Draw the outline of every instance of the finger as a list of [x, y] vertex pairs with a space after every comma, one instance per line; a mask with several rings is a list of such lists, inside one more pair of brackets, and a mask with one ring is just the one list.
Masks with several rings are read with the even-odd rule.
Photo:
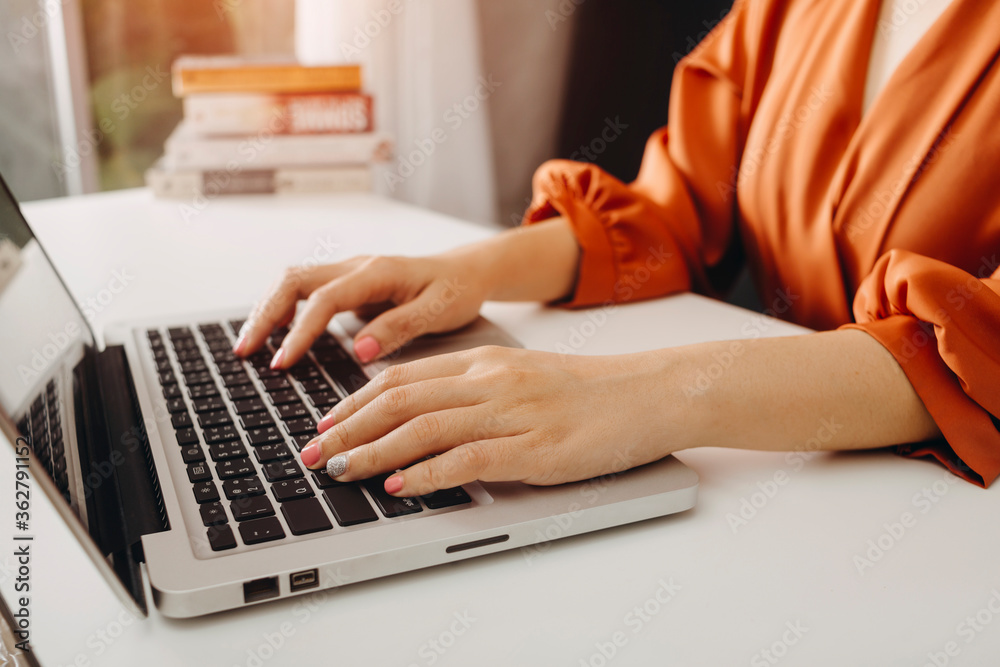
[[277, 352], [272, 367], [287, 368], [295, 364], [305, 353], [318, 336], [325, 331], [330, 321], [337, 313], [354, 309], [366, 304], [382, 302], [393, 298], [400, 285], [394, 263], [383, 264], [375, 271], [372, 263], [366, 263], [364, 267], [339, 277], [312, 291], [299, 317]]
[[[395, 388], [437, 379], [453, 378], [462, 374], [469, 368], [469, 359], [462, 353], [433, 356], [407, 363], [388, 367], [378, 374], [374, 379], [339, 403], [321, 420], [317, 427], [321, 433], [335, 425], [346, 421], [384, 393]], [[468, 395], [468, 389], [463, 382], [463, 394]]]
[[434, 289], [426, 288], [417, 298], [386, 311], [377, 317], [359, 331], [355, 338], [355, 350], [361, 360], [366, 363], [393, 353], [414, 339], [424, 334], [438, 332], [454, 328], [460, 323], [458, 315], [453, 309], [448, 309]]
[[385, 490], [394, 496], [409, 497], [428, 494], [438, 490], [453, 488], [479, 480], [488, 481], [511, 481], [520, 479], [519, 471], [506, 462], [507, 458], [504, 452], [517, 445], [517, 435], [467, 443], [449, 450], [433, 458], [419, 463], [389, 477], [385, 482]]
[[338, 266], [310, 268], [290, 267], [274, 285], [265, 298], [256, 305], [240, 332], [234, 350], [236, 354], [243, 356], [251, 354], [259, 349], [274, 328], [287, 324], [294, 317], [297, 302], [336, 274]]
[[488, 409], [484, 404], [420, 414], [379, 439], [338, 454], [331, 458], [329, 470], [340, 473], [334, 479], [344, 482], [371, 478], [381, 473], [394, 471], [429, 455], [444, 452], [472, 440], [472, 433], [484, 418]]
[[467, 387], [448, 379], [436, 379], [388, 389], [350, 418], [330, 428], [306, 445], [299, 456], [306, 467], [321, 468], [333, 456], [375, 441], [419, 416], [447, 409], [470, 406], [484, 401]]

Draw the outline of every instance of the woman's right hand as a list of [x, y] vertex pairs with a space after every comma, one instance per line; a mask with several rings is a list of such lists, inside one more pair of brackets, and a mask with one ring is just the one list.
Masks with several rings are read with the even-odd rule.
[[[337, 313], [346, 311], [381, 312], [355, 336], [355, 353], [364, 364], [391, 353], [420, 335], [454, 330], [474, 321], [489, 292], [483, 264], [473, 252], [453, 252], [429, 257], [357, 257], [335, 264], [307, 268], [299, 267], [288, 269], [248, 318], [234, 350], [240, 357], [252, 354], [260, 348], [274, 329], [295, 322], [272, 361], [272, 368], [289, 368], [300, 359]], [[296, 319], [296, 312], [301, 299], [306, 303]]]

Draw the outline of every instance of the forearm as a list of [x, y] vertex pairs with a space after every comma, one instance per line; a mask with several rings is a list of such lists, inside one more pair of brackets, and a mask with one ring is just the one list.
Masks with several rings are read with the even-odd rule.
[[673, 369], [677, 384], [672, 387], [676, 425], [679, 430], [681, 448], [696, 446], [720, 446], [766, 450], [790, 450], [806, 447], [833, 450], [873, 448], [937, 438], [941, 434], [895, 359], [875, 340], [860, 330], [842, 330], [801, 336], [712, 343], [659, 351], [661, 363]]
[[568, 296], [574, 288], [579, 260], [580, 250], [569, 223], [562, 217], [548, 221], [509, 230], [485, 241], [456, 249], [452, 254], [473, 266], [484, 283], [487, 300], [508, 301], [555, 301]]

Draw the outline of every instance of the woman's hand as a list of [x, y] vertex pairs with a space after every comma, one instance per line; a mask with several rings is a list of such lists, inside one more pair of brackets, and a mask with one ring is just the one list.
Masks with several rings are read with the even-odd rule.
[[643, 355], [611, 357], [572, 356], [497, 347], [486, 347], [460, 353], [438, 356], [388, 368], [366, 386], [342, 402], [320, 422], [320, 435], [301, 452], [302, 463], [313, 469], [329, 465], [338, 481], [360, 480], [401, 468], [431, 455], [439, 455], [412, 466], [386, 480], [386, 491], [401, 497], [418, 495], [475, 481], [521, 481], [538, 485], [552, 485], [617, 472], [664, 457], [678, 441], [664, 423], [673, 390], [664, 367]]
[[[573, 233], [565, 219], [558, 218], [523, 228], [513, 229], [484, 241], [430, 257], [358, 257], [332, 265], [289, 269], [252, 312], [233, 350], [244, 357], [259, 350], [273, 329], [295, 322], [272, 361], [272, 368], [289, 368], [297, 362], [338, 312], [353, 310], [364, 314], [381, 313], [355, 336], [355, 353], [364, 364], [391, 353], [412, 339], [426, 333], [439, 333], [459, 328], [474, 320], [486, 299], [517, 301], [549, 301], [563, 298], [574, 285], [579, 252]], [[307, 302], [296, 319], [296, 309], [301, 299]]]
[[470, 253], [453, 253], [430, 257], [358, 257], [332, 265], [289, 269], [253, 311], [234, 349], [237, 354], [248, 355], [259, 349], [274, 328], [287, 325], [295, 318], [298, 301], [305, 299], [306, 303], [274, 357], [271, 368], [289, 368], [300, 359], [336, 313], [353, 310], [365, 313], [382, 312], [359, 332], [355, 339], [355, 353], [364, 364], [391, 353], [417, 336], [460, 328], [475, 319], [489, 288]]

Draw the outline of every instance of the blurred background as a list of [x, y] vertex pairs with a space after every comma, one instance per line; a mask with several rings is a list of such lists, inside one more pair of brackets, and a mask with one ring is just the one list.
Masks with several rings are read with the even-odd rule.
[[[483, 224], [516, 225], [529, 200], [531, 175], [540, 162], [557, 157], [594, 162], [626, 181], [635, 177], [647, 136], [667, 121], [669, 86], [675, 64], [725, 15], [730, 3], [716, 0], [697, 3], [663, 0], [317, 0], [1, 0], [0, 23], [6, 44], [0, 47], [0, 169], [21, 201], [143, 186], [145, 170], [162, 154], [164, 141], [181, 118], [181, 101], [172, 95], [169, 76], [171, 62], [180, 54], [296, 55], [303, 61], [363, 61], [366, 87], [374, 90], [380, 127], [395, 137], [401, 160], [437, 125], [448, 131], [448, 139], [411, 180], [385, 194]], [[471, 113], [465, 108], [457, 127], [449, 110], [483, 89], [483, 81], [491, 84]]]

